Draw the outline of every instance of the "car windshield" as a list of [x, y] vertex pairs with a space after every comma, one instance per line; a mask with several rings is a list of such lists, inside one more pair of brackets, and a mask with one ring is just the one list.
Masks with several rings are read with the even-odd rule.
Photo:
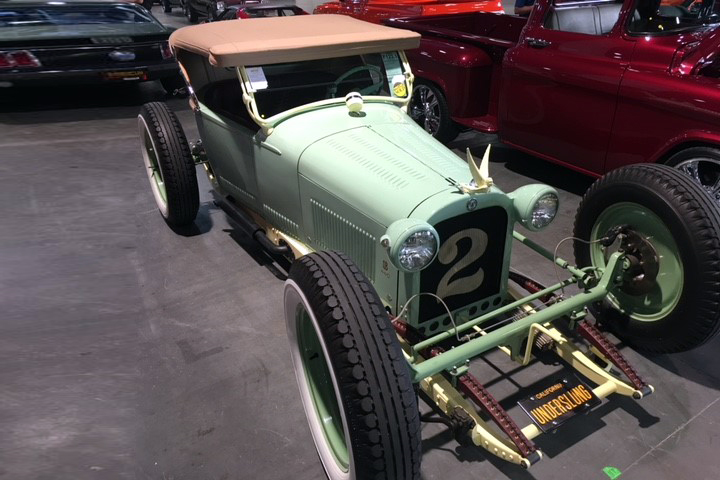
[[404, 81], [404, 73], [400, 55], [396, 52], [388, 52], [336, 58], [251, 67], [246, 68], [255, 96], [258, 110], [262, 118], [268, 118], [292, 108], [331, 98], [343, 98], [351, 91], [366, 95], [406, 98], [407, 93]]
[[145, 10], [135, 5], [84, 5], [80, 4], [64, 5], [15, 5], [9, 4], [0, 9], [0, 39], [9, 40], [15, 39], [22, 40], [37, 38], [60, 37], [73, 37], [115, 35], [150, 34], [164, 32], [164, 28]]
[[645, 34], [666, 34], [700, 27], [706, 25], [720, 23], [720, 1], [716, 0], [637, 0], [633, 14], [628, 28], [630, 32]]

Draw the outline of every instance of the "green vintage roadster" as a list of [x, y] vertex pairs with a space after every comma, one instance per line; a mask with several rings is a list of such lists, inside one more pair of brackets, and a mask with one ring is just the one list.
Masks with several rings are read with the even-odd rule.
[[[505, 194], [489, 177], [488, 159], [460, 158], [431, 137], [406, 114], [414, 80], [403, 51], [419, 45], [419, 35], [341, 16], [321, 15], [210, 23], [176, 30], [170, 41], [187, 82], [202, 141], [189, 145], [175, 114], [162, 102], [143, 105], [138, 120], [142, 151], [155, 200], [165, 221], [176, 230], [193, 223], [199, 207], [196, 165], [204, 167], [223, 210], [270, 254], [292, 260], [284, 292], [285, 320], [300, 394], [321, 461], [330, 479], [420, 479], [421, 442], [418, 398], [427, 402], [459, 435], [504, 460], [527, 467], [543, 457], [533, 440], [614, 393], [640, 399], [654, 392], [602, 331], [610, 330], [635, 349], [664, 354], [691, 349], [711, 339], [720, 325], [720, 214], [702, 189], [675, 169], [656, 165], [637, 165], [613, 171], [591, 186], [579, 208], [572, 238], [576, 255], [574, 263], [544, 249], [518, 230], [538, 232], [552, 222], [558, 210], [558, 193], [550, 186], [533, 184]], [[524, 366], [538, 355], [558, 355], [568, 366], [566, 377], [520, 402], [529, 418], [521, 428], [470, 371], [470, 360], [497, 347]], [[527, 245], [562, 274], [555, 285], [544, 286], [509, 268], [513, 241]], [[573, 296], [565, 292], [571, 285], [579, 288]]]

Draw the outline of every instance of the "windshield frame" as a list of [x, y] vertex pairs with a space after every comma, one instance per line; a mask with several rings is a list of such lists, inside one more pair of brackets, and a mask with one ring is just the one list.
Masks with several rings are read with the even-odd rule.
[[[243, 91], [243, 100], [251, 118], [261, 127], [265, 135], [270, 135], [275, 127], [287, 119], [303, 113], [324, 108], [345, 104], [345, 98], [334, 98], [321, 100], [294, 107], [263, 119], [258, 109], [254, 88], [251, 82], [250, 77], [245, 66], [236, 67], [237, 74]], [[388, 103], [397, 105], [406, 113], [411, 98], [414, 78], [404, 50], [395, 51], [399, 56], [407, 89], [407, 95], [403, 97], [395, 97], [382, 95], [369, 95], [363, 96], [363, 103]]]

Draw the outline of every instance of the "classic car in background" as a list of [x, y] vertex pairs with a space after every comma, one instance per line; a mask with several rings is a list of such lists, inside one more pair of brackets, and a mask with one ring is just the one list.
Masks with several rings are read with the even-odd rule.
[[165, 13], [170, 13], [173, 7], [176, 7], [180, 9], [184, 12], [185, 10], [185, 0], [137, 0], [137, 3], [141, 3], [147, 10], [151, 10], [154, 3], [155, 4], [160, 5]]
[[213, 20], [228, 20], [263, 17], [275, 17], [301, 15], [307, 15], [308, 13], [299, 7], [296, 6], [294, 1], [290, 0], [271, 0], [258, 3], [252, 3], [244, 2], [236, 4], [225, 5], [223, 9], [219, 10]]
[[[535, 183], [505, 194], [489, 176], [487, 152], [478, 165], [468, 150], [466, 162], [429, 135], [406, 114], [414, 80], [403, 50], [417, 49], [420, 35], [337, 15], [303, 15], [205, 24], [177, 30], [169, 39], [191, 89], [190, 101], [202, 140], [189, 144], [173, 111], [163, 102], [145, 104], [137, 117], [142, 154], [155, 203], [166, 222], [178, 231], [193, 223], [200, 207], [195, 165], [204, 167], [220, 208], [276, 259], [291, 261], [283, 302], [290, 349], [301, 398], [322, 464], [331, 479], [419, 479], [422, 453], [418, 393], [461, 435], [502, 459], [528, 468], [543, 456], [532, 439], [615, 393], [638, 399], [654, 392], [588, 316], [588, 307], [627, 344], [655, 353], [684, 351], [705, 343], [720, 329], [720, 212], [698, 184], [669, 166], [646, 164], [619, 168], [596, 182], [587, 192], [578, 210], [573, 238], [577, 261], [570, 262], [536, 244], [516, 228], [537, 232], [550, 225], [559, 208], [555, 189]], [[565, 381], [528, 389], [529, 400], [544, 390], [543, 401], [527, 404], [525, 425], [522, 429], [472, 372], [470, 360], [497, 347], [524, 366], [537, 355], [556, 355], [566, 362]], [[563, 272], [555, 285], [545, 287], [509, 267], [513, 240], [521, 242]]]
[[18, 1], [3, 3], [0, 12], [0, 85], [7, 87], [39, 84], [137, 82], [159, 80], [169, 94], [184, 87], [177, 65], [167, 40], [171, 31], [160, 23], [141, 6], [131, 3], [119, 3], [76, 1]]
[[238, 4], [259, 4], [261, 0], [184, 0], [184, 12], [187, 18], [191, 23], [195, 23], [202, 19], [209, 21], [215, 20], [218, 13], [224, 11], [227, 6]]
[[661, 5], [659, 0], [592, 1], [566, 2], [539, 0], [529, 18], [481, 13], [389, 20], [389, 24], [423, 33], [421, 47], [407, 53], [418, 80], [411, 115], [437, 138], [446, 143], [456, 136], [459, 126], [498, 134], [503, 143], [596, 177], [621, 166], [641, 162], [661, 163], [677, 167], [699, 182], [720, 205], [720, 27], [720, 2], [709, 0], [686, 7]]
[[314, 13], [318, 14], [341, 14], [350, 16], [374, 23], [380, 23], [384, 20], [391, 18], [426, 15], [452, 14], [474, 12], [488, 12], [503, 13], [502, 2], [498, 0], [485, 0], [481, 1], [473, 0], [446, 1], [440, 0], [340, 0], [321, 4], [315, 8]]

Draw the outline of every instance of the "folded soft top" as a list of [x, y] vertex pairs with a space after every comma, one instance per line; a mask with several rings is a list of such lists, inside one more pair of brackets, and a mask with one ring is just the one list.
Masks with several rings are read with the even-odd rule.
[[212, 65], [223, 67], [270, 64], [319, 59], [388, 51], [413, 49], [419, 47], [420, 35], [414, 32], [373, 24], [342, 15], [301, 15], [284, 17], [260, 18], [214, 22], [181, 28], [171, 35], [170, 43], [173, 48], [187, 50], [207, 57]]

